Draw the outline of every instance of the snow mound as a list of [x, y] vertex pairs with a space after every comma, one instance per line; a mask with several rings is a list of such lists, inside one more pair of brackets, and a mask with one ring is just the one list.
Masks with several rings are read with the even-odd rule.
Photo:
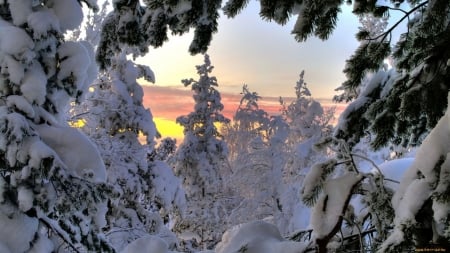
[[159, 237], [153, 236], [146, 236], [138, 239], [129, 244], [121, 253], [154, 253], [168, 253], [168, 247], [164, 240], [160, 239]]
[[249, 223], [238, 225], [225, 232], [220, 243], [216, 246], [216, 253], [233, 253], [237, 252], [256, 253], [272, 253], [276, 252], [289, 253], [298, 253], [302, 252], [306, 249], [307, 245], [302, 243], [284, 240], [276, 226], [263, 221], [255, 221]]
[[96, 182], [106, 182], [106, 169], [97, 147], [81, 132], [79, 130], [69, 127], [62, 126], [56, 127], [43, 124], [34, 126], [34, 127], [45, 144], [54, 150], [60, 159], [73, 174], [79, 177], [86, 178]]
[[34, 218], [31, 218], [13, 207], [13, 206], [6, 204], [0, 204], [0, 252], [5, 253], [27, 252], [30, 247], [29, 242], [33, 241], [34, 236], [38, 230], [38, 220]]
[[67, 30], [71, 30], [76, 28], [80, 26], [83, 19], [83, 12], [80, 4], [75, 0], [51, 0], [46, 4], [51, 7], [55, 14], [59, 19], [61, 31], [64, 32]]
[[[398, 159], [387, 161], [383, 163], [378, 166], [385, 179], [390, 180], [392, 180], [398, 182], [402, 179], [403, 175], [407, 169], [411, 166], [414, 160], [414, 158], [400, 158], [402, 159]], [[395, 190], [398, 188], [399, 184], [394, 182], [388, 181], [387, 183], [386, 181], [386, 186], [390, 187], [391, 189]], [[376, 170], [371, 171], [374, 175], [380, 173]]]

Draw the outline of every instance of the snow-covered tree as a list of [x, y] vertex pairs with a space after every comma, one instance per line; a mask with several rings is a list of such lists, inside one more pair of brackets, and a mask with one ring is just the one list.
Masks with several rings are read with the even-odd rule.
[[282, 113], [285, 119], [288, 123], [290, 127], [290, 132], [289, 141], [293, 143], [299, 143], [314, 137], [322, 137], [331, 133], [331, 122], [333, 118], [334, 112], [333, 108], [327, 110], [323, 108], [319, 101], [317, 101], [311, 97], [311, 94], [304, 79], [304, 71], [302, 71], [299, 76], [300, 77], [295, 86], [295, 94], [296, 96], [294, 100], [288, 104], [280, 97], [280, 102], [282, 106]]
[[67, 249], [70, 251], [113, 252], [102, 231], [105, 225], [106, 210], [104, 203], [112, 190], [106, 184], [106, 170], [96, 146], [81, 132], [68, 126], [66, 122], [70, 103], [79, 101], [96, 75], [96, 66], [92, 49], [88, 43], [63, 41], [64, 33], [78, 27], [83, 19], [82, 3], [95, 10], [95, 1], [62, 0], [64, 1], [0, 1], [0, 119], [1, 123], [0, 146], [0, 158], [1, 162], [0, 177], [0, 246], [2, 252], [54, 252]]
[[[84, 103], [72, 109], [74, 123], [81, 122], [81, 129], [88, 134], [98, 146], [106, 166], [107, 176], [107, 181], [114, 185], [116, 195], [110, 197], [108, 201], [107, 225], [104, 230], [108, 239], [119, 252], [131, 242], [139, 238], [144, 238], [150, 235], [161, 237], [170, 248], [174, 248], [176, 244], [176, 239], [166, 226], [170, 215], [176, 215], [178, 208], [182, 209], [184, 198], [184, 194], [181, 189], [179, 180], [174, 176], [170, 167], [160, 159], [163, 154], [157, 157], [152, 155], [155, 151], [155, 138], [159, 136], [154, 123], [151, 111], [143, 106], [143, 91], [141, 86], [137, 83], [137, 79], [142, 78], [154, 83], [154, 75], [150, 68], [142, 65], [137, 65], [127, 58], [127, 53], [133, 49], [123, 45], [110, 60], [111, 64], [91, 86]], [[85, 30], [80, 32], [94, 47], [98, 42], [98, 36], [101, 30], [97, 23], [105, 18], [106, 12], [91, 15], [85, 26]]]
[[243, 85], [241, 94], [242, 96], [240, 103], [233, 117], [233, 121], [228, 124], [225, 124], [222, 128], [226, 139], [229, 151], [229, 159], [233, 168], [235, 163], [238, 163], [249, 151], [249, 143], [254, 139], [258, 137], [266, 141], [269, 134], [269, 128], [270, 118], [269, 114], [258, 106], [258, 100], [262, 98], [255, 92], [251, 92], [248, 87], [248, 85]]
[[232, 174], [226, 178], [226, 186], [232, 194], [232, 200], [230, 213], [227, 218], [228, 224], [233, 226], [239, 224], [268, 218], [275, 220], [281, 215], [280, 190], [282, 186], [282, 171], [284, 167], [284, 144], [288, 132], [287, 125], [281, 117], [272, 117], [258, 105], [258, 100], [262, 98], [255, 92], [251, 92], [247, 85], [243, 85], [241, 102], [231, 122], [224, 127], [225, 137], [230, 151], [229, 158]]
[[182, 81], [185, 86], [190, 86], [194, 93], [193, 97], [195, 102], [194, 111], [187, 115], [178, 117], [177, 122], [184, 127], [184, 139], [176, 152], [174, 159], [175, 174], [181, 178], [186, 194], [188, 211], [182, 219], [178, 221], [174, 228], [177, 233], [188, 232], [196, 234], [199, 239], [197, 247], [212, 248], [220, 239], [221, 235], [224, 231], [224, 209], [220, 195], [222, 186], [221, 172], [226, 164], [227, 154], [227, 148], [218, 129], [218, 124], [228, 123], [228, 119], [221, 114], [223, 107], [220, 94], [216, 87], [218, 87], [217, 79], [210, 75], [213, 69], [208, 54], [204, 55], [204, 64], [196, 66], [199, 80], [187, 79]]
[[[125, 53], [119, 53], [112, 60], [113, 64], [92, 87], [83, 106], [85, 111], [79, 112], [84, 122], [83, 130], [97, 143], [106, 166], [108, 182], [113, 184], [118, 196], [110, 199], [109, 204], [107, 236], [117, 250], [121, 250], [132, 241], [148, 234], [166, 236], [170, 235], [160, 215], [169, 215], [170, 210], [183, 206], [183, 192], [177, 187], [181, 184], [173, 175], [170, 167], [162, 161], [157, 159], [148, 160], [149, 156], [155, 149], [155, 138], [158, 134], [150, 111], [142, 106], [143, 90], [136, 80], [142, 77], [152, 81], [153, 76], [149, 69], [135, 64], [126, 58]], [[173, 247], [176, 241], [173, 237], [168, 239], [168, 244]]]
[[307, 86], [307, 84], [304, 80], [304, 71], [302, 71], [296, 84], [295, 89], [295, 99], [289, 103], [280, 98], [282, 116], [289, 126], [289, 135], [287, 139], [289, 149], [291, 156], [291, 171], [285, 171], [288, 177], [295, 177], [301, 170], [309, 167], [319, 159], [318, 157], [324, 154], [316, 153], [312, 146], [322, 138], [331, 135], [332, 131], [332, 127], [331, 122], [334, 117], [334, 108], [324, 109], [318, 100], [313, 99], [310, 91]]

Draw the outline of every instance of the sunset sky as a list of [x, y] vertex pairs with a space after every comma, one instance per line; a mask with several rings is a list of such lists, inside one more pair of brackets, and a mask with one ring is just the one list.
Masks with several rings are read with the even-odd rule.
[[[294, 87], [301, 71], [305, 69], [305, 78], [314, 98], [330, 100], [337, 93], [333, 91], [346, 79], [342, 71], [345, 64], [345, 60], [349, 58], [359, 44], [354, 37], [359, 25], [357, 18], [351, 12], [351, 7], [345, 6], [339, 17], [337, 28], [327, 42], [313, 37], [302, 43], [297, 42], [291, 32], [295, 22], [296, 16], [284, 26], [264, 21], [259, 16], [259, 2], [250, 0], [249, 6], [239, 15], [232, 20], [222, 16], [219, 22], [219, 32], [215, 35], [208, 51], [214, 70], [212, 75], [217, 77], [222, 98], [225, 108], [224, 114], [230, 118], [237, 108], [243, 84], [248, 84], [251, 91], [256, 91], [262, 98], [260, 104], [265, 111], [276, 112], [279, 108], [277, 102], [279, 96], [288, 97], [295, 96]], [[187, 114], [193, 110], [192, 92], [181, 84], [181, 80], [187, 78], [197, 78], [195, 66], [203, 63], [203, 55], [191, 56], [187, 51], [192, 38], [192, 33], [183, 36], [172, 37], [162, 48], [152, 49], [145, 57], [138, 59], [138, 63], [145, 64], [151, 67], [156, 76], [156, 84], [144, 84], [145, 96], [145, 106], [150, 107], [159, 130], [165, 136], [181, 137], [182, 133], [180, 128], [174, 123], [176, 117]]]

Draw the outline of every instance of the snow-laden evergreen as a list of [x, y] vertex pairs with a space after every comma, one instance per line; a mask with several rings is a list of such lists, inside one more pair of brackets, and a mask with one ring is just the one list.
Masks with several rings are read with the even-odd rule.
[[[408, 247], [412, 239], [415, 245], [425, 247], [431, 242], [448, 246], [450, 241], [449, 220], [450, 214], [449, 181], [450, 169], [448, 157], [450, 149], [448, 145], [450, 138], [450, 110], [447, 111], [435, 127], [425, 139], [420, 147], [417, 151], [414, 161], [402, 178], [398, 189], [392, 199], [392, 205], [395, 211], [394, 225], [394, 229], [380, 249], [380, 252]], [[449, 98], [450, 103], [450, 93]]]
[[0, 248], [5, 252], [52, 252], [58, 249], [85, 250], [100, 252], [112, 251], [101, 230], [105, 225], [102, 205], [111, 190], [105, 183], [106, 179], [105, 167], [96, 146], [81, 132], [68, 126], [65, 120], [69, 106], [73, 101], [78, 101], [96, 76], [96, 66], [92, 49], [87, 43], [66, 41], [62, 39], [64, 33], [79, 26], [83, 18], [80, 2], [96, 9], [95, 1], [86, 1], [65, 0], [61, 1], [0, 1], [0, 120], [1, 124], [0, 145], [0, 158], [2, 162], [0, 173], [1, 182], [0, 223], [3, 232], [0, 238]]
[[[144, 77], [147, 81], [154, 82], [155, 78], [150, 68], [146, 66], [136, 64], [127, 58], [127, 53], [131, 51], [125, 47], [118, 50], [111, 59], [111, 64], [92, 85], [86, 97], [86, 101], [72, 110], [73, 121], [80, 124], [82, 129], [96, 142], [106, 166], [107, 182], [114, 186], [115, 195], [109, 197], [105, 233], [107, 238], [117, 251], [130, 251], [133, 246], [128, 244], [136, 240], [136, 244], [149, 236], [159, 237], [171, 249], [175, 248], [178, 242], [166, 223], [170, 222], [171, 216], [176, 216], [184, 207], [184, 193], [180, 186], [180, 181], [173, 174], [172, 170], [163, 160], [165, 155], [155, 149], [155, 138], [159, 137], [151, 111], [143, 106], [143, 90], [136, 80]], [[98, 28], [95, 23], [102, 17], [94, 13], [86, 25], [86, 37], [94, 46], [99, 33]], [[150, 156], [156, 152], [157, 156]]]
[[195, 102], [194, 111], [187, 115], [178, 117], [177, 122], [184, 127], [184, 139], [178, 148], [173, 160], [175, 173], [182, 181], [183, 187], [186, 193], [187, 205], [187, 210], [182, 219], [176, 221], [174, 229], [179, 235], [189, 233], [193, 234], [193, 240], [186, 240], [186, 249], [199, 248], [211, 249], [219, 240], [224, 228], [225, 207], [221, 198], [222, 182], [222, 172], [226, 164], [227, 147], [216, 125], [226, 123], [230, 121], [221, 114], [223, 107], [220, 94], [217, 89], [218, 85], [217, 79], [211, 75], [213, 68], [208, 55], [204, 54], [204, 64], [196, 66], [199, 80], [189, 79], [182, 80], [185, 86], [190, 86], [194, 94], [193, 97]]

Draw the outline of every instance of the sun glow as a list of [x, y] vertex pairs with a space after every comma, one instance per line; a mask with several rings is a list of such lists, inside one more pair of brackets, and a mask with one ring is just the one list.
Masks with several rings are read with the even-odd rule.
[[158, 130], [164, 139], [166, 137], [176, 138], [178, 143], [182, 140], [184, 136], [183, 133], [183, 128], [173, 120], [162, 118], [154, 117], [153, 119], [155, 123]]

